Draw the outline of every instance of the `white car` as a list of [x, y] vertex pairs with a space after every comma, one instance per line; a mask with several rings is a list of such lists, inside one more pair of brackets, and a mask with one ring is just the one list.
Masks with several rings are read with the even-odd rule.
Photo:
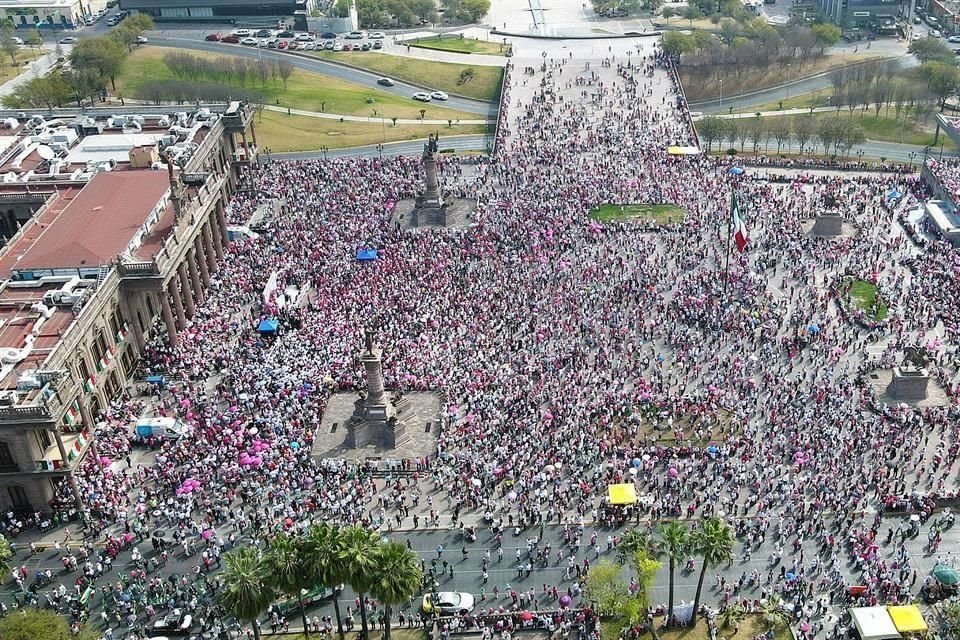
[[377, 31], [375, 32], [370, 33], [368, 37], [371, 39], [383, 39], [385, 38], [385, 34], [386, 33]]
[[246, 37], [251, 35], [252, 33], [250, 29], [236, 29], [231, 33], [239, 37]]
[[335, 51], [342, 51], [343, 49], [343, 45], [342, 43], [338, 41], [333, 44], [333, 46], [332, 50]]
[[24, 41], [20, 37], [12, 36], [12, 40], [18, 45], [23, 45]]
[[939, 38], [941, 37], [941, 33], [939, 30], [935, 29], [930, 29], [928, 35], [931, 37], [935, 38]]
[[951, 43], [960, 43], [960, 35], [954, 35], [947, 38], [947, 41]]
[[255, 38], [250, 37], [246, 37], [241, 40], [240, 43], [244, 45], [253, 46], [258, 44], [258, 40]]
[[302, 42], [312, 42], [316, 39], [313, 36], [307, 33], [301, 33], [296, 36], [296, 40]]
[[363, 39], [365, 36], [364, 32], [360, 31], [352, 31], [344, 37], [347, 39]]
[[300, 49], [303, 50], [311, 51], [316, 49], [316, 43], [312, 42], [305, 42], [299, 46]]
[[78, 38], [72, 37], [66, 37], [59, 40], [60, 44], [72, 44], [76, 42]]
[[471, 612], [475, 605], [475, 599], [472, 594], [461, 592], [434, 592], [425, 594], [422, 601], [421, 608], [424, 613], [430, 614], [435, 612], [441, 615], [463, 615]]
[[148, 42], [148, 38], [142, 35], [138, 35], [136, 39], [136, 43], [139, 44], [147, 44]]
[[430, 93], [431, 98], [435, 100], [439, 100], [444, 101], [448, 99], [448, 94], [444, 92], [437, 90], [439, 91], [434, 91]]
[[430, 93], [424, 92], [417, 92], [412, 96], [414, 100], [425, 102], [430, 102], [432, 98]]

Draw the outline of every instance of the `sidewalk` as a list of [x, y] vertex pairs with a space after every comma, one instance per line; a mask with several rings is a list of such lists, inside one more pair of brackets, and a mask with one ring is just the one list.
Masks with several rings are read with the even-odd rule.
[[[437, 34], [433, 32], [418, 32], [414, 33], [404, 34], [396, 39], [390, 39], [384, 40], [384, 48], [381, 53], [400, 57], [468, 65], [504, 67], [509, 59], [501, 55], [468, 54], [417, 47], [407, 47], [405, 43], [416, 43], [418, 38], [426, 41], [436, 38]], [[490, 36], [488, 32], [482, 32], [469, 35], [464, 31], [465, 37], [493, 43], [502, 43], [505, 38]], [[481, 30], [470, 29], [474, 32]]]
[[[51, 50], [44, 54], [37, 57], [37, 59], [24, 66], [20, 74], [9, 80], [0, 86], [0, 97], [4, 97], [13, 93], [17, 87], [24, 83], [44, 75], [54, 66], [57, 60], [57, 55], [55, 50]], [[61, 45], [63, 51], [63, 55], [67, 56], [71, 47], [68, 45]]]
[[[273, 105], [264, 105], [265, 110], [293, 115], [337, 120], [347, 122], [358, 122], [383, 124], [393, 126], [393, 118], [386, 118], [333, 114], [289, 108]], [[448, 125], [448, 120], [430, 119], [425, 120], [405, 118], [396, 118], [396, 124], [435, 125]], [[460, 119], [454, 121], [454, 124], [465, 125], [495, 125], [497, 121], [485, 119], [467, 120]]]

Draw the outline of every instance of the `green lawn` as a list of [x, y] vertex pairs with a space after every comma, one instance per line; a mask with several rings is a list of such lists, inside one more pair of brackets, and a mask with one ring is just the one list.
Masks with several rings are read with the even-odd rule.
[[875, 321], [879, 322], [885, 319], [888, 313], [888, 308], [882, 297], [877, 305], [878, 288], [875, 284], [861, 279], [857, 279], [852, 282], [849, 292], [849, 295], [854, 304], [871, 318]]
[[463, 38], [457, 35], [444, 36], [438, 35], [434, 38], [419, 38], [413, 41], [402, 42], [412, 47], [445, 51], [468, 54], [504, 55], [508, 47], [501, 42], [490, 42], [469, 38]]
[[[435, 103], [420, 103], [408, 98], [395, 95], [317, 74], [295, 69], [290, 77], [286, 89], [280, 80], [268, 79], [264, 87], [258, 81], [248, 80], [245, 87], [249, 91], [262, 93], [267, 104], [277, 104], [281, 106], [344, 115], [373, 116], [373, 110], [377, 110], [377, 116], [404, 118], [419, 118], [421, 109], [426, 110], [425, 119], [482, 119], [482, 116], [439, 106]], [[145, 46], [134, 51], [126, 62], [123, 72], [117, 83], [117, 93], [131, 98], [136, 88], [150, 81], [176, 79], [163, 61], [163, 56], [177, 50], [169, 48]], [[212, 59], [230, 57], [191, 51], [192, 55]]]
[[304, 116], [289, 116], [283, 113], [265, 111], [254, 119], [259, 144], [275, 153], [286, 152], [316, 150], [323, 146], [332, 149], [344, 148], [407, 140], [424, 139], [431, 133], [438, 132], [443, 136], [470, 135], [488, 133], [485, 125], [465, 125], [449, 127], [444, 126], [411, 124], [392, 126], [388, 123], [384, 126], [378, 123], [349, 122]]
[[589, 216], [598, 221], [603, 222], [637, 220], [644, 222], [652, 220], [656, 224], [661, 225], [673, 222], [682, 222], [687, 212], [679, 207], [669, 204], [627, 204], [623, 205], [613, 204], [605, 204], [592, 209]]
[[[326, 59], [342, 62], [399, 80], [405, 81], [444, 91], [450, 94], [498, 103], [503, 73], [503, 68], [495, 66], [467, 65], [424, 60], [375, 52], [334, 52], [324, 51], [311, 54]], [[466, 82], [461, 82], [461, 78], [466, 70], [472, 70], [472, 79]]]

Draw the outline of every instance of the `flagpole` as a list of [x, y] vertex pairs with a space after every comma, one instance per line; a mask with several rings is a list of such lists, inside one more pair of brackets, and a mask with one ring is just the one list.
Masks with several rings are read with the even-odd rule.
[[724, 281], [723, 296], [725, 301], [727, 295], [729, 276], [730, 247], [733, 231], [733, 214], [735, 203], [735, 191], [732, 196], [728, 219], [728, 232], [727, 236], [724, 272]]

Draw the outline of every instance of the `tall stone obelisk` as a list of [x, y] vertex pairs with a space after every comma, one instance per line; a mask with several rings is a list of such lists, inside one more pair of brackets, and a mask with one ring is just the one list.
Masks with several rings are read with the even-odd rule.
[[374, 442], [393, 449], [406, 442], [410, 437], [406, 430], [406, 420], [399, 418], [405, 403], [401, 398], [391, 398], [384, 388], [382, 369], [382, 350], [375, 342], [375, 328], [367, 326], [364, 330], [365, 345], [360, 357], [366, 371], [367, 383], [366, 393], [356, 401], [353, 415], [347, 425], [347, 446], [355, 448], [364, 447]]

